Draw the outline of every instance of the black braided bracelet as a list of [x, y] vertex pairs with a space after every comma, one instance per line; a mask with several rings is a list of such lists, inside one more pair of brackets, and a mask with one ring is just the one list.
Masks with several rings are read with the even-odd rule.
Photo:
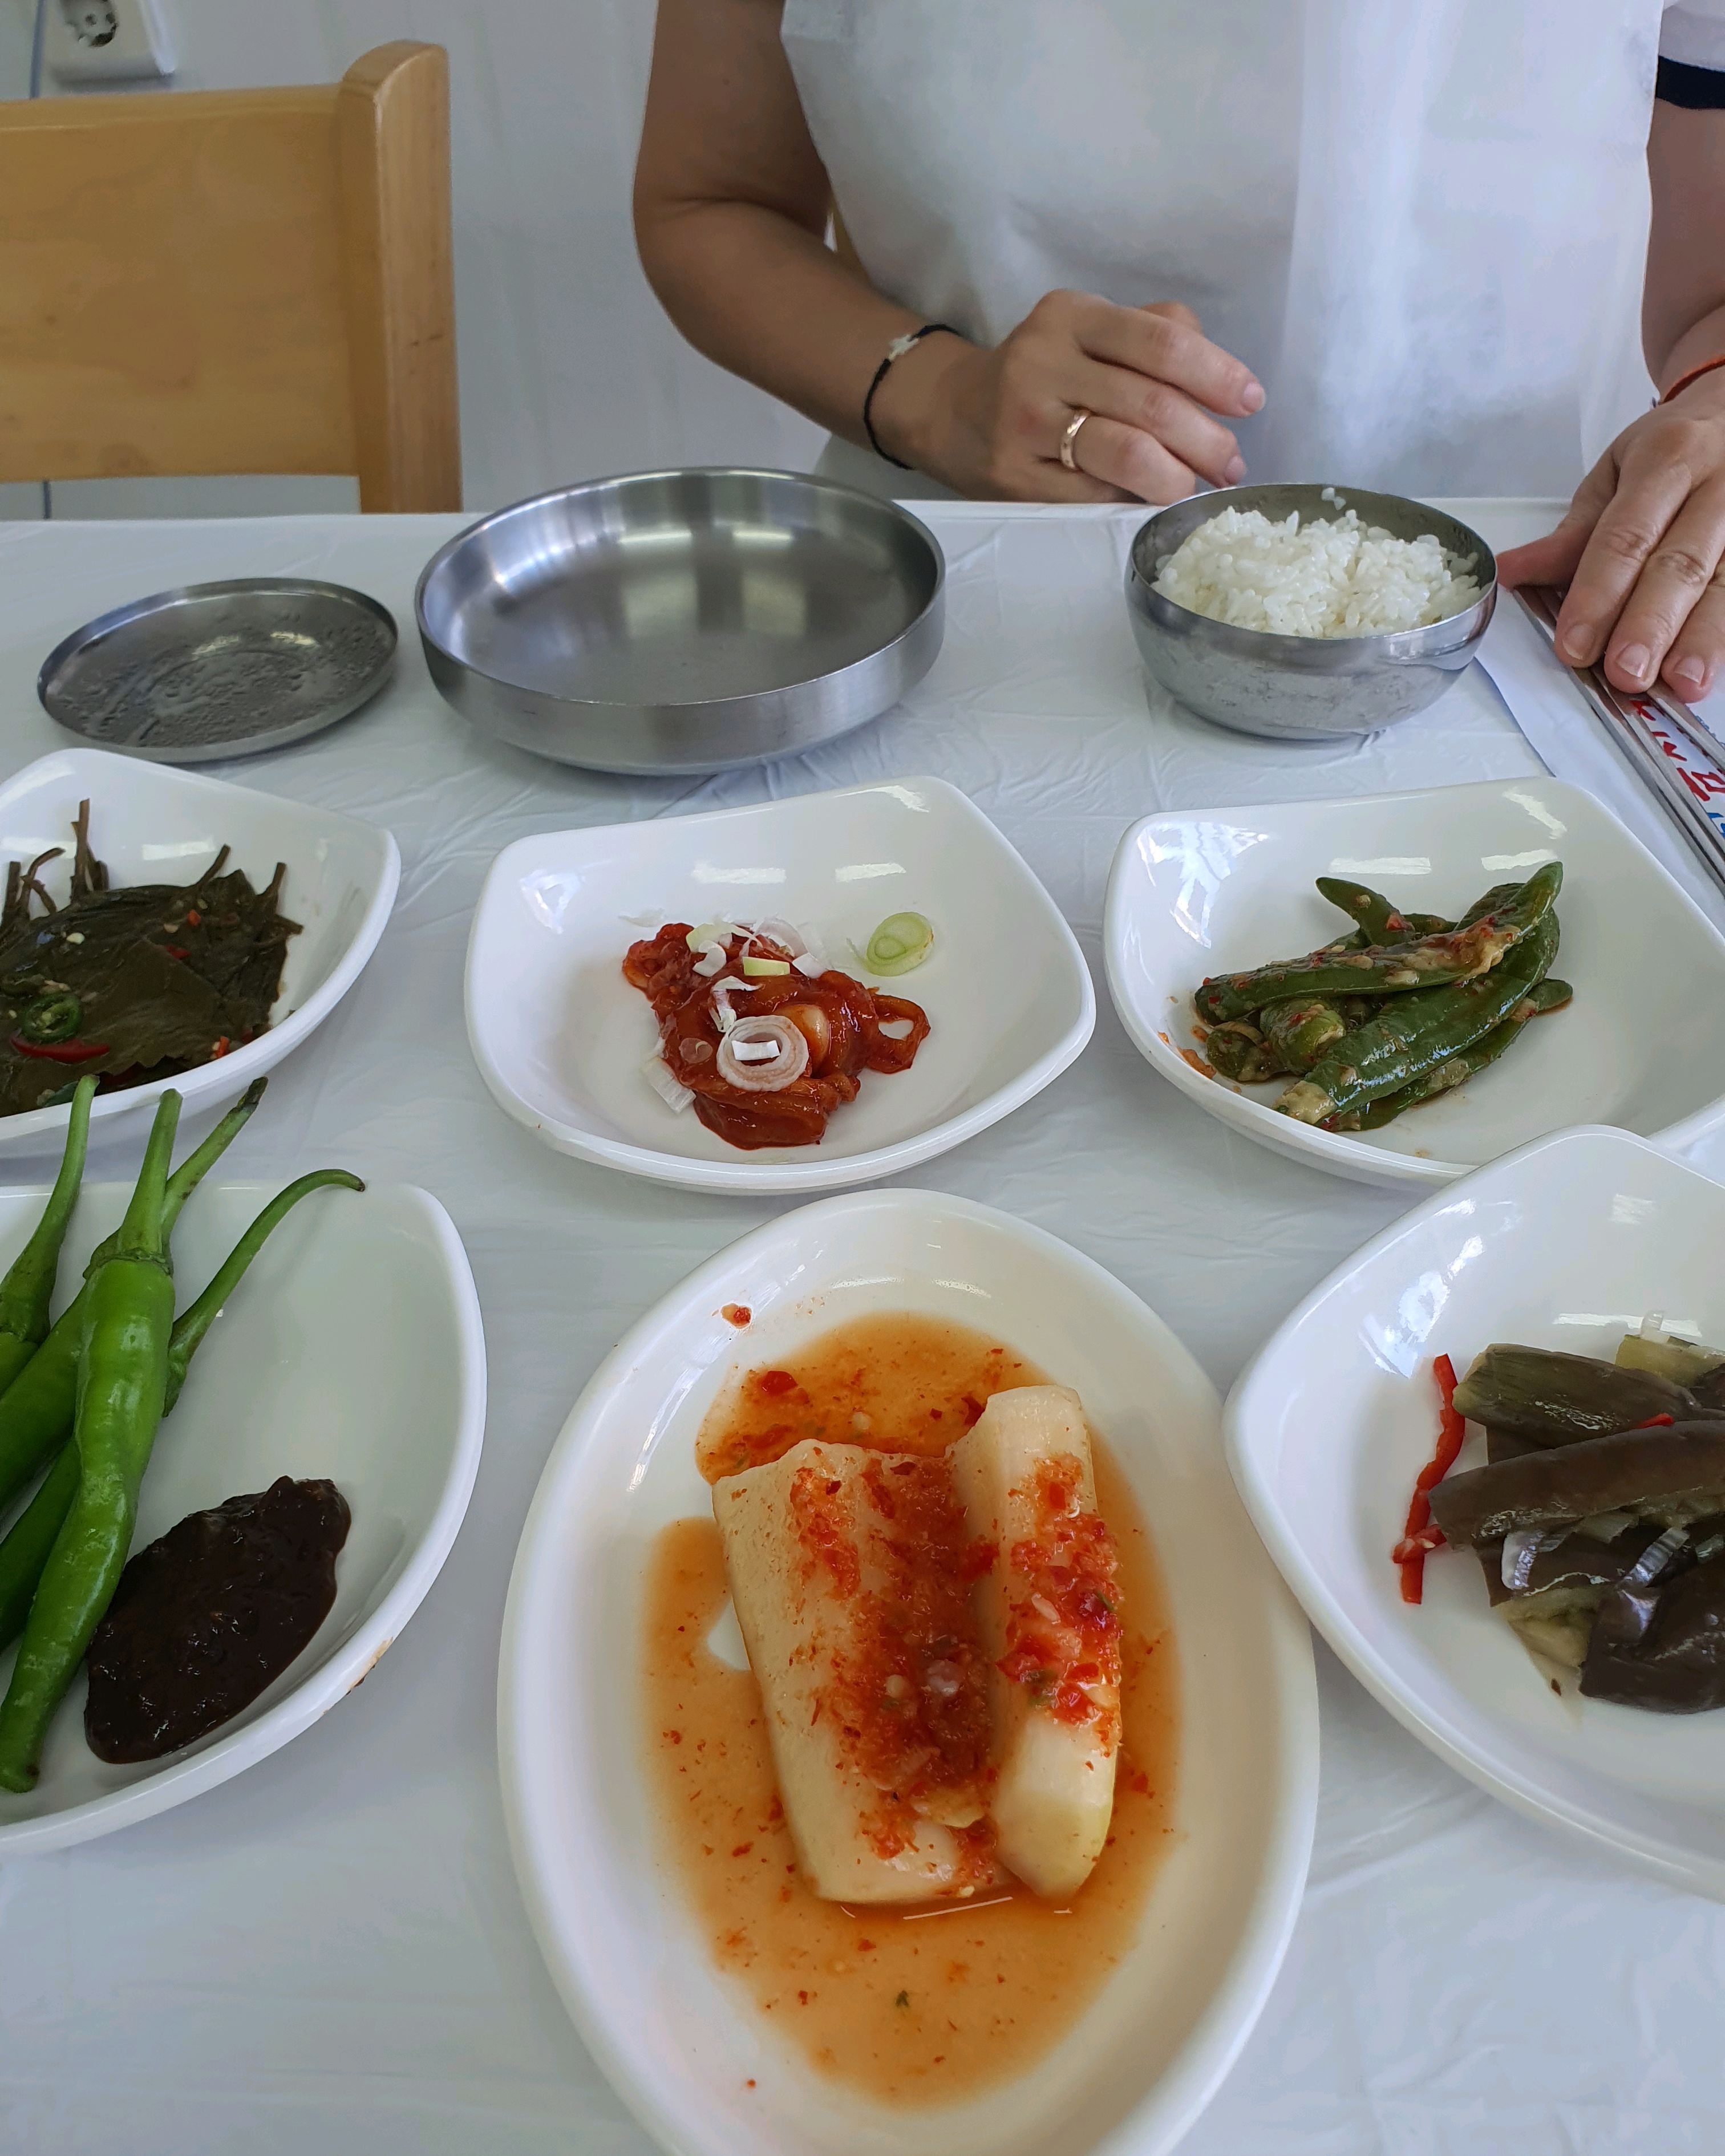
[[908, 470], [911, 468], [885, 449], [876, 436], [872, 423], [871, 410], [874, 397], [891, 367], [925, 337], [937, 332], [963, 335], [952, 325], [933, 321], [892, 340], [874, 375], [863, 401], [861, 418], [870, 444], [876, 454], [898, 469]]

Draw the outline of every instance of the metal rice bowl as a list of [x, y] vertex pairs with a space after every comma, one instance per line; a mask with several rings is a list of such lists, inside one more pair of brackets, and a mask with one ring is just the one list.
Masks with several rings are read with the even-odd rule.
[[[1146, 673], [1179, 701], [1216, 725], [1263, 738], [1320, 741], [1363, 735], [1394, 724], [1430, 706], [1472, 660], [1494, 611], [1497, 593], [1496, 556], [1479, 535], [1458, 520], [1409, 498], [1317, 482], [1247, 486], [1194, 495], [1151, 516], [1134, 537], [1124, 583], [1129, 619]], [[1407, 540], [1433, 534], [1450, 555], [1473, 558], [1481, 596], [1465, 610], [1436, 623], [1409, 630], [1334, 638], [1275, 634], [1230, 624], [1194, 613], [1154, 589], [1158, 562], [1196, 529], [1227, 508], [1260, 511], [1275, 521], [1298, 510], [1302, 522], [1335, 520], [1352, 508], [1365, 523]]]

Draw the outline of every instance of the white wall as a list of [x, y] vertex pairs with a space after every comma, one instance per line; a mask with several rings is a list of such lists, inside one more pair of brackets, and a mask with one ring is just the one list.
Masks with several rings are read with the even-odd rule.
[[[456, 300], [466, 503], [483, 509], [576, 477], [670, 464], [735, 461], [806, 468], [823, 439], [809, 423], [693, 354], [665, 319], [636, 262], [629, 214], [629, 185], [653, 31], [654, 0], [164, 0], [179, 51], [178, 89], [221, 88], [333, 80], [362, 51], [394, 38], [419, 38], [448, 48], [451, 74]], [[84, 481], [54, 490], [58, 515], [193, 514], [353, 505], [351, 481]], [[0, 0], [0, 97], [25, 95], [32, 0]], [[37, 514], [34, 490], [0, 488], [0, 516]]]

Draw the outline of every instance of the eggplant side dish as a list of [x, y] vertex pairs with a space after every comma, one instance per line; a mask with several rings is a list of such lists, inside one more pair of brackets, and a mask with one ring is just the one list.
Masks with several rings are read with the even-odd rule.
[[240, 870], [226, 870], [227, 846], [191, 885], [142, 884], [116, 889], [90, 847], [87, 800], [75, 821], [70, 891], [58, 906], [41, 881], [41, 870], [65, 850], [56, 847], [27, 865], [9, 863], [0, 925], [0, 1114], [20, 1113], [68, 1099], [77, 1078], [93, 1074], [105, 1092], [179, 1074], [217, 1059], [265, 1031], [280, 990], [287, 943], [300, 927], [280, 912], [285, 864], [261, 891]]
[[[1440, 1358], [1447, 1429], [1416, 1494], [1408, 1537], [1394, 1552], [1410, 1601], [1407, 1568], [1440, 1545], [1471, 1548], [1482, 1567], [1488, 1596], [1555, 1685], [1576, 1676], [1583, 1696], [1671, 1714], [1725, 1707], [1725, 1351], [1667, 1337], [1656, 1313], [1621, 1342], [1614, 1362], [1513, 1344], [1493, 1344], [1479, 1354], [1450, 1398]], [[1484, 1427], [1487, 1464], [1450, 1476], [1446, 1466], [1459, 1449], [1462, 1418]]]

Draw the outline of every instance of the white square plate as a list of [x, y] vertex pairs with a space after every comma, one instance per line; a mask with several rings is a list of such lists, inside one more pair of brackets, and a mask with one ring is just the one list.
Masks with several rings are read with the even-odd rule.
[[[1423, 1604], [1404, 1604], [1389, 1553], [1401, 1534], [1414, 1479], [1436, 1444], [1438, 1400], [1430, 1360], [1446, 1353], [1460, 1373], [1481, 1347], [1500, 1340], [1610, 1358], [1623, 1332], [1653, 1309], [1707, 1341], [1725, 1338], [1725, 1188], [1623, 1132], [1590, 1128], [1546, 1137], [1423, 1203], [1338, 1269], [1285, 1322], [1238, 1380], [1225, 1410], [1226, 1443], [1236, 1482], [1269, 1551], [1318, 1630], [1363, 1683], [1439, 1756], [1522, 1810], [1624, 1853], [1668, 1881], [1725, 1899], [1725, 1712], [1680, 1717], [1555, 1696], [1488, 1599], [1473, 1553], [1440, 1551], [1426, 1561]], [[1484, 1464], [1484, 1440], [1472, 1430], [1461, 1466]]]
[[[730, 1192], [796, 1193], [855, 1184], [913, 1167], [975, 1136], [1042, 1090], [1081, 1052], [1095, 1023], [1090, 973], [1067, 924], [1021, 857], [963, 794], [942, 780], [917, 778], [711, 814], [542, 834], [513, 844], [492, 865], [475, 911], [467, 961], [466, 1004], [470, 1041], [485, 1081], [505, 1111], [557, 1150], [672, 1184]], [[907, 1072], [865, 1075], [859, 1097], [834, 1113], [818, 1147], [738, 1151], [662, 1101], [641, 1072], [659, 1040], [649, 1005], [620, 972], [627, 947], [663, 921], [750, 920], [773, 915], [819, 932], [833, 966], [924, 1006], [932, 1029]], [[932, 957], [906, 977], [875, 983], [850, 953], [887, 915], [908, 909], [926, 915], [936, 930]]]
[[[193, 880], [226, 843], [231, 865], [266, 886], [279, 861], [288, 865], [281, 909], [302, 931], [289, 941], [280, 991], [269, 1029], [252, 1042], [180, 1076], [99, 1095], [91, 1109], [93, 1143], [121, 1117], [151, 1111], [169, 1083], [182, 1093], [188, 1120], [237, 1098], [256, 1076], [274, 1068], [329, 1015], [363, 969], [389, 920], [399, 879], [399, 854], [392, 834], [331, 811], [309, 807], [183, 770], [106, 752], [66, 748], [37, 760], [0, 786], [0, 861], [32, 859], [52, 846], [64, 846], [67, 858], [47, 865], [42, 880], [58, 901], [64, 900], [69, 875], [72, 822], [83, 799], [90, 800], [90, 844], [116, 886]], [[0, 1155], [41, 1156], [60, 1150], [69, 1111], [65, 1105], [0, 1117]]]
[[[1302, 1891], [1315, 1810], [1317, 1725], [1309, 1636], [1252, 1534], [1224, 1469], [1209, 1383], [1163, 1323], [1118, 1281], [1065, 1244], [1000, 1212], [935, 1193], [896, 1190], [839, 1197], [792, 1212], [739, 1241], [691, 1276], [624, 1338], [591, 1379], [548, 1460], [521, 1540], [506, 1607], [500, 1671], [500, 1765], [516, 1871], [547, 1964], [585, 2041], [644, 2125], [680, 2156], [1081, 2156], [1102, 2150], [1163, 2156], [1207, 2102], [1254, 2024], [1285, 1950]], [[1051, 2052], [1012, 2082], [968, 2102], [929, 2108], [886, 2108], [815, 2074], [714, 1964], [699, 1920], [661, 1859], [644, 1779], [639, 1666], [644, 1567], [653, 1538], [671, 1520], [711, 1512], [711, 1494], [694, 1463], [695, 1434], [737, 1363], [757, 1366], [857, 1317], [906, 1309], [981, 1328], [1076, 1389], [1131, 1486], [1153, 1537], [1168, 1600], [1182, 1702], [1175, 1843], [1157, 1875], [1137, 1937], [1079, 2023]], [[753, 1314], [741, 1336], [721, 1308], [740, 1301]]]
[[[333, 1479], [352, 1508], [352, 1530], [337, 1561], [336, 1604], [308, 1646], [261, 1696], [227, 1725], [166, 1760], [122, 1767], [101, 1762], [85, 1744], [81, 1676], [52, 1725], [38, 1787], [28, 1795], [0, 1794], [0, 1860], [64, 1847], [156, 1815], [218, 1784], [275, 1751], [334, 1706], [365, 1676], [401, 1631], [440, 1570], [467, 1508], [480, 1456], [485, 1417], [485, 1351], [477, 1298], [464, 1249], [443, 1207], [420, 1188], [398, 1185], [311, 1193], [274, 1232], [197, 1353], [177, 1408], [162, 1423], [142, 1487], [135, 1552], [192, 1512], [268, 1486], [280, 1475]], [[172, 1239], [178, 1303], [183, 1308], [280, 1185], [204, 1183], [188, 1204]], [[130, 1185], [87, 1186], [80, 1199], [60, 1269], [58, 1310], [78, 1289], [82, 1257], [121, 1219]], [[9, 1265], [39, 1216], [45, 1193], [0, 1192], [0, 1270]], [[9, 1680], [13, 1651], [0, 1652], [0, 1688]]]
[[[1615, 1124], [1676, 1149], [1725, 1121], [1725, 940], [1655, 859], [1592, 795], [1550, 778], [1532, 778], [1358, 798], [1163, 814], [1142, 819], [1123, 839], [1110, 877], [1105, 935], [1109, 989], [1125, 1028], [1152, 1065], [1214, 1116], [1272, 1149], [1354, 1180], [1440, 1185], [1545, 1132], [1580, 1122]], [[1553, 972], [1575, 988], [1571, 1005], [1532, 1024], [1503, 1060], [1455, 1091], [1369, 1134], [1327, 1133], [1274, 1111], [1285, 1078], [1246, 1091], [1205, 1075], [1184, 1059], [1202, 1055], [1190, 997], [1204, 977], [1297, 955], [1346, 932], [1348, 921], [1313, 889], [1318, 875], [1351, 877], [1380, 888], [1403, 909], [1455, 916], [1489, 886], [1520, 876], [1555, 857], [1563, 863], [1561, 948]]]

